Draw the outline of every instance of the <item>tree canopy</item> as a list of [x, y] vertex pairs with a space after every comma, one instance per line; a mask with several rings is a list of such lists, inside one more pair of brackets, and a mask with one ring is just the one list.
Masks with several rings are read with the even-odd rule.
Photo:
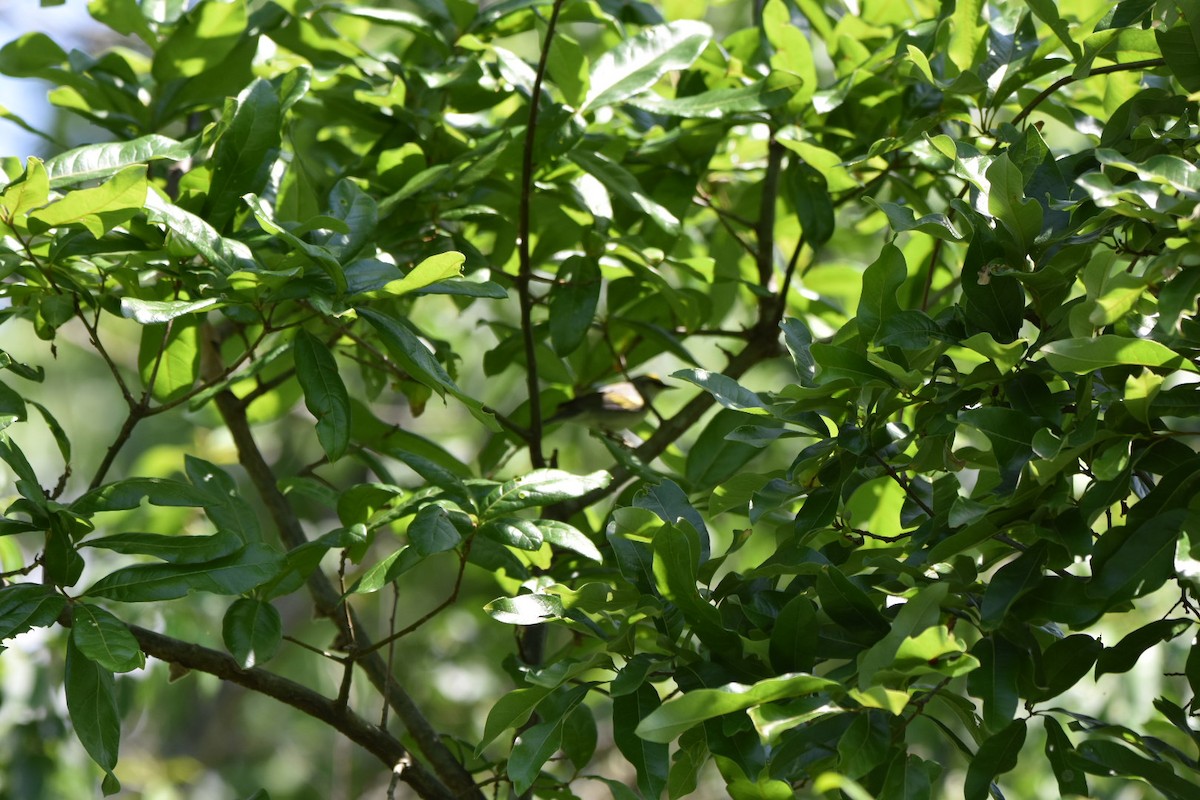
[[[306, 0], [91, 0], [88, 12], [108, 32], [80, 50], [33, 32], [0, 47], [0, 74], [47, 82], [63, 139], [0, 107], [0, 116], [47, 139], [44, 154], [7, 153], [0, 163], [0, 369], [0, 640], [6, 708], [0, 792], [22, 797], [149, 792], [184, 797], [206, 768], [217, 796], [596, 797], [871, 798], [1115, 796], [1133, 781], [1168, 799], [1194, 798], [1200, 778], [1200, 650], [1193, 647], [1200, 582], [1199, 175], [1200, 5], [1196, 1], [549, 0], [329, 3]], [[624, 435], [547, 422], [569, 398], [653, 371], [673, 387]], [[1094, 697], [1101, 687], [1146, 698], [1136, 715]], [[72, 736], [98, 769], [73, 762]]]

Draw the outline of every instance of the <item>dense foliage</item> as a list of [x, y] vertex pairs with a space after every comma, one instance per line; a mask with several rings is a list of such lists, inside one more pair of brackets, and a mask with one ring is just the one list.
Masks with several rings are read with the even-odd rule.
[[[92, 52], [69, 51], [39, 32], [0, 48], [0, 73], [49, 82], [52, 102], [92, 145], [0, 161], [4, 341], [0, 633], [15, 650], [32, 636], [42, 650], [27, 720], [10, 720], [0, 790], [17, 797], [62, 796], [63, 718], [101, 771], [106, 794], [154, 781], [117, 756], [123, 733], [155, 764], [154, 736], [178, 746], [210, 703], [222, 736], [278, 742], [286, 730], [308, 743], [297, 786], [214, 760], [228, 792], [318, 797], [384, 790], [427, 798], [572, 797], [605, 784], [615, 800], [726, 792], [734, 798], [983, 798], [1011, 780], [1025, 796], [1108, 795], [1137, 780], [1168, 799], [1197, 796], [1200, 649], [1188, 654], [1200, 584], [1198, 375], [1200, 3], [1193, 0], [912, 0], [662, 0], [447, 0], [373, 7], [299, 0], [91, 0], [89, 12], [113, 34]], [[674, 385], [624, 437], [544, 424], [560, 403], [597, 385], [654, 370]], [[1151, 720], [1099, 716], [1080, 690], [1153, 654], [1159, 660]], [[362, 747], [354, 757], [302, 732], [305, 714]], [[237, 711], [259, 694], [295, 708], [255, 706], [269, 723]], [[249, 688], [223, 704], [220, 683]]]

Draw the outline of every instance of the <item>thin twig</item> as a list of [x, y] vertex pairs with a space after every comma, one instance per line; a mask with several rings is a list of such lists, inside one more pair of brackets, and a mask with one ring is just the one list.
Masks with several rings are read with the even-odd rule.
[[[1053, 83], [1037, 95], [1010, 121], [1015, 126], [1021, 122], [1044, 101], [1061, 88], [1082, 79], [1073, 75], [1067, 75]], [[1164, 58], [1156, 58], [1099, 67], [1090, 70], [1086, 78], [1117, 72], [1156, 68], [1167, 65]]]

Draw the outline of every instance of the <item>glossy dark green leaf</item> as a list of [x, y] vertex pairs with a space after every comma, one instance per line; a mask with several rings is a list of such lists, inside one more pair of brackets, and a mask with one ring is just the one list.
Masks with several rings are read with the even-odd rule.
[[971, 654], [979, 660], [980, 666], [967, 675], [968, 692], [981, 699], [983, 706], [983, 720], [990, 730], [999, 730], [1007, 725], [1015, 716], [1019, 701], [1018, 682], [1022, 655], [1016, 646], [1003, 637], [993, 636], [982, 639], [972, 647]]
[[1191, 512], [1177, 508], [1166, 512], [1139, 526], [1122, 541], [1115, 552], [1100, 565], [1087, 586], [1087, 595], [1093, 598], [1104, 599], [1109, 608], [1132, 597], [1146, 594], [1161, 586], [1171, 575], [1177, 540], [1185, 523], [1191, 519]]
[[701, 548], [698, 534], [687, 525], [666, 525], [653, 536], [653, 573], [658, 590], [681, 610], [685, 617], [694, 627], [696, 636], [713, 650], [733, 655], [741, 650], [741, 642], [736, 633], [725, 626], [716, 607], [701, 595], [698, 589], [698, 570]]
[[81, 542], [80, 546], [95, 547], [125, 554], [148, 555], [175, 564], [192, 564], [212, 561], [240, 550], [246, 544], [239, 536], [228, 532], [219, 532], [212, 535], [200, 536], [155, 534], [151, 533], [124, 533], [89, 539]]
[[815, 605], [806, 597], [799, 595], [790, 600], [780, 611], [771, 629], [769, 654], [772, 666], [779, 672], [811, 672], [817, 658], [818, 630]]
[[1041, 540], [996, 571], [986, 586], [981, 606], [981, 622], [986, 629], [994, 629], [1003, 624], [1006, 615], [1014, 602], [1040, 582], [1049, 547], [1045, 540]]
[[378, 591], [396, 580], [402, 575], [422, 562], [425, 557], [413, 546], [406, 546], [397, 550], [366, 571], [349, 589], [347, 593], [372, 593]]
[[[274, 89], [268, 81], [259, 78], [239, 98], [228, 127], [217, 141], [212, 158], [212, 177], [201, 216], [218, 231], [226, 230], [244, 195], [261, 192], [280, 148], [280, 104]], [[209, 8], [222, 4], [207, 2], [202, 5]]]
[[294, 341], [293, 350], [298, 380], [303, 391], [307, 408], [317, 419], [316, 428], [318, 439], [330, 462], [336, 461], [345, 453], [350, 441], [350, 417], [351, 411], [349, 395], [339, 374], [337, 364], [331, 351], [324, 342], [306, 331], [299, 330]]
[[572, 551], [596, 562], [603, 562], [603, 557], [600, 551], [587, 535], [570, 524], [554, 520], [538, 519], [536, 524], [543, 537], [544, 541], [558, 548]]
[[963, 791], [965, 800], [982, 800], [988, 796], [989, 788], [996, 777], [1013, 769], [1017, 764], [1019, 753], [1026, 736], [1027, 724], [1024, 719], [1017, 719], [983, 742], [968, 767]]
[[85, 494], [71, 505], [72, 510], [88, 516], [96, 512], [128, 510], [139, 507], [143, 499], [155, 506], [204, 506], [208, 497], [193, 486], [169, 479], [153, 478], [130, 478], [104, 485]]
[[915, 755], [901, 753], [892, 760], [888, 767], [882, 788], [876, 800], [931, 800], [933, 782], [941, 771], [940, 764], [925, 760]]
[[120, 717], [115, 696], [113, 673], [88, 658], [71, 638], [67, 643], [64, 681], [67, 707], [75, 734], [89, 755], [110, 776], [117, 763], [120, 738]]
[[582, 769], [590, 762], [595, 753], [598, 742], [598, 731], [595, 717], [589, 706], [580, 702], [564, 719], [561, 749], [576, 769]]
[[784, 341], [800, 379], [802, 385], [810, 385], [816, 369], [816, 363], [813, 358], [810, 349], [813, 343], [812, 334], [803, 321], [793, 318], [789, 318], [782, 321], [780, 325], [784, 335]]
[[357, 313], [369, 322], [380, 337], [391, 356], [396, 359], [411, 377], [443, 396], [449, 393], [465, 404], [475, 418], [494, 431], [499, 429], [493, 417], [484, 410], [481, 403], [462, 392], [427, 347], [404, 325], [392, 318], [372, 309], [358, 308]]
[[458, 545], [462, 537], [451, 522], [445, 509], [437, 505], [428, 505], [421, 508], [409, 525], [407, 532], [410, 542], [415, 550], [422, 555], [426, 556], [452, 549]]
[[113, 672], [125, 672], [142, 668], [145, 664], [145, 656], [125, 623], [103, 608], [85, 603], [76, 603], [72, 609], [72, 640], [79, 651], [101, 668]]
[[612, 738], [618, 749], [637, 772], [637, 787], [646, 798], [658, 798], [666, 786], [668, 762], [667, 757], [668, 752], [666, 742], [650, 741], [634, 733], [638, 725], [662, 704], [658, 693], [648, 684], [642, 684], [637, 690], [613, 699], [612, 710]]
[[222, 636], [224, 643], [239, 665], [245, 669], [263, 664], [275, 655], [282, 641], [282, 622], [279, 612], [270, 602], [243, 597], [234, 601], [227, 610], [223, 619]]
[[521, 728], [528, 721], [534, 710], [543, 699], [551, 693], [552, 689], [540, 686], [512, 690], [500, 698], [491, 709], [486, 720], [483, 733], [475, 752], [479, 754], [505, 730]]
[[567, 258], [559, 267], [555, 284], [551, 287], [548, 298], [549, 328], [552, 347], [559, 356], [566, 356], [575, 351], [584, 341], [593, 321], [599, 301], [602, 282], [599, 265], [595, 260], [582, 255], [574, 255]]
[[1092, 668], [1103, 649], [1100, 641], [1086, 634], [1075, 634], [1053, 642], [1042, 654], [1042, 677], [1039, 682], [1043, 688], [1038, 692], [1037, 700], [1050, 699], [1075, 686]]
[[1168, 641], [1181, 635], [1191, 628], [1192, 621], [1182, 618], [1156, 620], [1141, 627], [1126, 635], [1115, 645], [1104, 649], [1096, 660], [1095, 673], [1096, 678], [1106, 673], [1123, 673], [1133, 668], [1147, 650], [1164, 641]]
[[821, 603], [821, 609], [837, 624], [853, 632], [872, 632], [883, 636], [890, 628], [889, 624], [864, 590], [852, 581], [837, 567], [829, 566], [821, 568], [817, 575], [817, 590]]
[[110, 142], [87, 145], [64, 152], [46, 160], [45, 167], [49, 177], [51, 187], [57, 188], [110, 177], [128, 166], [148, 163], [153, 160], [179, 161], [192, 155], [196, 145], [192, 142], [180, 142], [156, 133], [123, 142]]
[[1090, 794], [1084, 771], [1071, 764], [1067, 756], [1074, 750], [1073, 745], [1057, 720], [1048, 715], [1042, 718], [1046, 736], [1045, 753], [1056, 779], [1060, 791], [1063, 795], [1076, 794], [1086, 796]]
[[784, 177], [788, 197], [800, 221], [804, 240], [809, 247], [816, 248], [827, 242], [835, 232], [834, 204], [828, 190], [827, 181], [819, 170], [792, 157], [785, 171]]
[[1078, 760], [1098, 774], [1135, 776], [1142, 779], [1171, 800], [1189, 800], [1195, 793], [1195, 781], [1177, 775], [1167, 762], [1142, 756], [1122, 744], [1105, 739], [1091, 738], [1080, 743], [1077, 748]]
[[893, 245], [884, 245], [878, 258], [863, 272], [863, 284], [856, 316], [860, 332], [867, 341], [873, 341], [882, 323], [900, 311], [897, 294], [907, 277], [907, 266], [903, 253]]
[[763, 423], [762, 416], [722, 408], [708, 423], [689, 452], [685, 469], [685, 477], [697, 488], [710, 488], [730, 478], [744, 468], [748, 463], [763, 451], [754, 445], [729, 439], [728, 435], [738, 428], [748, 424]]
[[735, 380], [724, 375], [701, 369], [686, 369], [674, 372], [670, 377], [687, 381], [707, 391], [725, 408], [752, 414], [768, 414], [768, 409], [758, 394], [743, 387]]
[[523, 509], [548, 505], [564, 500], [577, 498], [591, 491], [606, 487], [612, 478], [605, 472], [596, 472], [585, 475], [576, 475], [557, 469], [544, 469], [532, 471], [523, 476], [506, 482], [489, 493], [482, 505], [482, 516], [487, 517], [509, 514]]
[[211, 561], [198, 564], [145, 564], [120, 569], [102, 578], [86, 591], [86, 595], [127, 602], [146, 602], [175, 599], [196, 591], [222, 595], [242, 594], [273, 578], [283, 568], [283, 558], [277, 551], [258, 543], [251, 543], [239, 552]]
[[0, 641], [11, 638], [19, 634], [37, 627], [45, 627], [53, 624], [66, 606], [66, 599], [50, 586], [39, 583], [15, 583], [0, 587]]
[[497, 517], [486, 521], [479, 526], [478, 535], [489, 539], [498, 543], [522, 550], [535, 551], [541, 548], [545, 536], [535, 521], [517, 517]]
[[1200, 91], [1200, 48], [1200, 24], [1195, 17], [1194, 7], [1188, 18], [1167, 29], [1157, 28], [1156, 33], [1157, 42], [1171, 72], [1184, 88], [1191, 92]]

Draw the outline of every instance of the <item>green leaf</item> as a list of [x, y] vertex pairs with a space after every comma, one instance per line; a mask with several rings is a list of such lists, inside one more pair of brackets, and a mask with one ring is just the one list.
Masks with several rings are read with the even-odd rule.
[[175, 599], [197, 591], [221, 595], [234, 595], [249, 591], [274, 577], [283, 567], [283, 558], [278, 552], [259, 543], [252, 543], [235, 554], [199, 564], [143, 564], [120, 569], [100, 579], [85, 594], [91, 597], [99, 597], [125, 602], [148, 602]]
[[166, 507], [203, 507], [209, 498], [203, 492], [188, 484], [164, 478], [131, 478], [104, 485], [90, 491], [71, 504], [70, 509], [86, 517], [98, 512], [127, 510], [136, 508], [145, 500], [152, 505]]
[[356, 312], [370, 323], [380, 337], [391, 356], [396, 359], [411, 377], [443, 396], [448, 392], [465, 404], [474, 417], [490, 429], [497, 432], [499, 428], [493, 416], [485, 412], [481, 403], [467, 396], [461, 391], [425, 345], [406, 326], [375, 310], [359, 307]]
[[890, 629], [890, 625], [864, 591], [835, 566], [823, 566], [817, 574], [817, 592], [821, 602], [821, 608], [834, 622], [850, 631], [858, 632], [866, 630], [877, 632], [882, 636]]
[[1014, 602], [1037, 585], [1043, 576], [1043, 568], [1049, 553], [1049, 543], [1045, 540], [1039, 540], [1026, 551], [996, 571], [985, 589], [981, 605], [981, 623], [986, 630], [994, 630], [1002, 625], [1009, 610]]
[[62, 198], [30, 214], [28, 218], [31, 231], [38, 233], [75, 224], [82, 225], [96, 238], [133, 218], [142, 208], [146, 201], [148, 188], [145, 165], [135, 164], [121, 170], [106, 182], [94, 188], [71, 191]]
[[666, 742], [652, 741], [640, 736], [636, 731], [642, 722], [662, 705], [657, 692], [649, 683], [641, 683], [635, 692], [626, 693], [613, 699], [613, 725], [612, 734], [614, 742], [621, 753], [636, 770], [638, 788], [644, 798], [659, 798], [668, 780], [669, 766], [669, 748]]
[[759, 114], [787, 103], [801, 84], [795, 77], [773, 72], [768, 78], [734, 88], [714, 89], [682, 97], [668, 98], [653, 93], [639, 94], [625, 99], [628, 105], [654, 114], [692, 119], [707, 119], [732, 120], [738, 115]]
[[1051, 28], [1055, 35], [1066, 47], [1076, 61], [1082, 57], [1082, 52], [1079, 44], [1074, 41], [1070, 34], [1070, 27], [1067, 21], [1063, 20], [1059, 15], [1058, 5], [1052, 0], [1025, 0], [1031, 11]]
[[980, 666], [967, 676], [968, 691], [983, 702], [983, 716], [986, 726], [992, 730], [998, 730], [1006, 726], [1015, 716], [1018, 704], [1018, 676], [1021, 665], [1020, 654], [1015, 646], [1003, 637], [993, 636], [979, 640], [971, 650], [971, 654], [978, 659]]
[[[260, 192], [265, 185], [281, 144], [280, 123], [281, 110], [279, 100], [270, 82], [258, 78], [239, 97], [228, 126], [217, 141], [210, 161], [212, 173], [201, 216], [219, 232], [226, 230], [244, 195]], [[209, 0], [202, 6], [227, 5]], [[242, 5], [237, 2], [228, 5]]]
[[1155, 32], [1159, 48], [1171, 72], [1183, 87], [1189, 92], [1200, 91], [1200, 32], [1200, 13], [1193, 11], [1184, 22], [1165, 29], [1157, 26]]
[[810, 599], [800, 594], [790, 600], [780, 611], [771, 629], [769, 650], [771, 666], [779, 672], [810, 672], [815, 664], [819, 641], [816, 608]]
[[198, 319], [186, 317], [176, 319], [168, 324], [149, 324], [143, 326], [138, 357], [139, 370], [143, 383], [161, 403], [173, 402], [187, 396], [199, 380], [201, 361], [200, 326]]
[[223, 619], [222, 630], [223, 641], [241, 668], [246, 669], [265, 663], [275, 655], [282, 641], [282, 621], [279, 613], [270, 602], [248, 598], [239, 598], [230, 605]]
[[515, 517], [498, 517], [487, 520], [479, 526], [478, 534], [495, 542], [522, 550], [535, 551], [541, 548], [544, 538], [542, 532], [534, 521], [527, 519]]
[[145, 666], [145, 657], [136, 640], [123, 621], [102, 608], [84, 603], [76, 603], [72, 609], [72, 641], [79, 651], [98, 666], [111, 672], [126, 672]]
[[528, 721], [537, 705], [554, 690], [549, 687], [535, 686], [530, 688], [521, 688], [510, 691], [498, 700], [489, 712], [484, 727], [483, 734], [475, 751], [476, 755], [480, 755], [488, 745], [506, 730], [521, 728]]
[[1012, 769], [1017, 765], [1018, 756], [1025, 739], [1027, 724], [1024, 719], [1017, 719], [985, 741], [969, 764], [964, 785], [964, 800], [984, 800], [995, 777]]
[[1190, 629], [1192, 622], [1185, 618], [1156, 620], [1141, 627], [1128, 634], [1112, 647], [1106, 647], [1096, 660], [1095, 674], [1097, 678], [1106, 673], [1124, 673], [1135, 667], [1146, 650], [1164, 641], [1168, 641], [1181, 635]]
[[769, 0], [763, 8], [762, 15], [763, 33], [773, 49], [770, 59], [772, 73], [782, 73], [799, 78], [800, 86], [788, 103], [787, 110], [796, 114], [802, 114], [807, 110], [818, 87], [816, 63], [806, 32], [792, 22], [788, 6], [781, 0]]
[[1033, 252], [1035, 240], [1042, 230], [1043, 218], [1043, 208], [1036, 200], [1024, 198], [1025, 179], [1020, 169], [1006, 153], [997, 157], [987, 169], [985, 175], [989, 182], [988, 201], [988, 210], [1006, 229], [1016, 246], [1019, 255], [1023, 256]]
[[[1087, 586], [1087, 597], [1103, 599], [1108, 609], [1131, 598], [1144, 595], [1158, 588], [1172, 575], [1176, 542], [1186, 524], [1192, 524], [1192, 512], [1181, 508], [1174, 508], [1160, 514], [1140, 525], [1121, 541], [1115, 552], [1100, 564], [1093, 567], [1095, 571]], [[1116, 532], [1111, 530], [1105, 536], [1113, 536]]]
[[147, 23], [147, 18], [140, 6], [138, 0], [89, 0], [88, 10], [93, 18], [125, 36], [136, 35], [153, 48], [157, 43], [154, 32]]
[[785, 674], [748, 685], [730, 683], [718, 688], [693, 690], [668, 700], [644, 718], [634, 731], [637, 735], [650, 742], [668, 743], [693, 726], [706, 720], [767, 703], [841, 688], [839, 682], [806, 674]]
[[980, 61], [985, 51], [983, 45], [987, 35], [987, 27], [982, 13], [984, 5], [983, 0], [960, 0], [955, 6], [950, 21], [950, 38], [947, 55], [960, 72], [968, 72]]
[[856, 316], [860, 331], [868, 342], [874, 341], [880, 326], [900, 310], [896, 296], [907, 277], [907, 266], [903, 253], [893, 245], [887, 244], [882, 249], [879, 258], [864, 271], [862, 289]]
[[887, 217], [890, 227], [898, 233], [903, 232], [916, 231], [945, 241], [958, 242], [964, 241], [968, 234], [960, 231], [946, 214], [934, 213], [917, 218], [912, 208], [885, 201], [878, 201], [873, 198], [865, 198], [868, 202], [880, 209]]
[[209, 298], [193, 301], [155, 301], [124, 297], [119, 301], [122, 317], [130, 318], [143, 325], [148, 325], [167, 322], [178, 317], [196, 313], [221, 306], [221, 301], [216, 298]]
[[589, 78], [590, 87], [580, 112], [615, 104], [649, 89], [668, 71], [687, 69], [712, 39], [712, 30], [706, 23], [690, 20], [679, 20], [671, 23], [647, 27], [597, 58], [593, 64]]
[[481, 517], [488, 518], [509, 514], [523, 509], [549, 505], [565, 500], [578, 498], [592, 491], [606, 488], [611, 481], [611, 477], [607, 472], [599, 471], [580, 476], [556, 469], [539, 469], [508, 481], [492, 490], [482, 502]]
[[1102, 651], [1103, 647], [1099, 640], [1085, 634], [1075, 634], [1053, 642], [1043, 653], [1041, 661], [1043, 675], [1038, 677], [1042, 687], [1031, 699], [1044, 700], [1054, 697], [1074, 687], [1091, 668]]
[[603, 563], [602, 554], [590, 538], [574, 526], [556, 520], [540, 519], [535, 522], [543, 537], [545, 542], [562, 549], [570, 550], [598, 563]]
[[1112, 334], [1106, 334], [1093, 338], [1076, 338], [1053, 341], [1040, 348], [1047, 362], [1056, 370], [1067, 373], [1084, 374], [1108, 367], [1123, 365], [1157, 367], [1194, 372], [1198, 371], [1194, 365], [1166, 346], [1150, 339], [1133, 338]]
[[246, 3], [242, 0], [223, 2], [216, 0], [203, 0], [192, 9], [164, 42], [158, 46], [152, 69], [152, 73], [157, 81], [164, 83], [175, 79], [196, 77], [207, 71], [217, 69], [238, 44], [246, 28], [248, 19]]
[[239, 241], [223, 237], [202, 218], [168, 202], [155, 191], [149, 191], [146, 200], [146, 215], [150, 222], [164, 226], [168, 233], [168, 247], [185, 255], [199, 255], [223, 274], [228, 275], [236, 271], [256, 268], [252, 252], [248, 246]]
[[753, 414], [768, 414], [769, 410], [757, 394], [741, 386], [736, 380], [721, 374], [699, 369], [684, 369], [672, 373], [670, 377], [688, 381], [709, 392], [725, 408]]
[[373, 593], [392, 583], [402, 575], [419, 564], [424, 560], [424, 556], [413, 546], [405, 546], [394, 552], [364, 573], [362, 577], [351, 586], [347, 593]]
[[709, 489], [731, 478], [763, 451], [758, 445], [732, 440], [729, 435], [736, 429], [749, 424], [764, 424], [764, 418], [760, 415], [722, 409], [708, 423], [688, 453], [685, 469], [685, 476], [695, 489]]
[[465, 257], [461, 252], [449, 251], [425, 259], [414, 267], [402, 278], [390, 281], [379, 290], [365, 293], [366, 297], [402, 296], [437, 283], [461, 276]]
[[127, 141], [93, 144], [76, 148], [47, 159], [45, 166], [51, 187], [58, 188], [109, 177], [131, 166], [142, 165], [154, 160], [165, 160], [176, 162], [191, 157], [195, 149], [195, 141], [180, 142], [158, 134], [152, 134]]
[[306, 407], [317, 419], [316, 428], [318, 439], [330, 462], [338, 461], [349, 446], [351, 409], [349, 395], [339, 373], [333, 354], [323, 341], [304, 330], [299, 330], [294, 340], [293, 351], [298, 381], [304, 394]]
[[234, 533], [220, 531], [215, 534], [206, 536], [168, 535], [149, 533], [124, 533], [86, 540], [79, 545], [83, 547], [96, 547], [119, 553], [153, 556], [167, 562], [177, 564], [195, 564], [215, 560], [240, 550], [246, 542]]
[[950, 589], [947, 583], [940, 581], [922, 588], [903, 605], [891, 624], [888, 634], [859, 656], [859, 689], [868, 689], [876, 673], [891, 666], [899, 649], [906, 639], [914, 638], [928, 628], [938, 623], [941, 615], [941, 605]]
[[592, 324], [599, 301], [602, 283], [599, 265], [596, 260], [582, 255], [571, 255], [558, 268], [557, 280], [551, 288], [548, 297], [549, 328], [552, 346], [556, 354], [563, 356], [571, 354], [583, 343]]
[[54, 591], [52, 586], [39, 583], [18, 583], [0, 587], [0, 641], [14, 637], [33, 628], [50, 626], [56, 622], [59, 615], [66, 606], [66, 598]]
[[508, 763], [508, 774], [513, 786], [513, 791], [519, 795], [526, 793], [540, 774], [542, 766], [559, 750], [563, 735], [563, 718], [557, 718], [531, 726], [522, 732], [514, 744]]
[[504, 597], [496, 599], [484, 606], [484, 610], [496, 620], [505, 624], [524, 626], [541, 624], [550, 620], [562, 618], [564, 611], [561, 599], [555, 595], [533, 594], [524, 594], [513, 597]]
[[75, 643], [73, 637], [67, 641], [64, 681], [67, 707], [75, 733], [87, 754], [110, 776], [117, 763], [120, 737], [120, 716], [115, 697], [113, 673], [89, 659]]
[[440, 506], [432, 504], [421, 508], [408, 526], [407, 535], [414, 549], [423, 556], [427, 556], [452, 549], [460, 543], [462, 537], [451, 522], [445, 509]]
[[826, 178], [819, 170], [795, 158], [790, 158], [784, 176], [787, 195], [800, 221], [805, 243], [814, 248], [826, 243], [836, 231], [834, 204], [829, 192]]
[[615, 197], [637, 212], [644, 214], [666, 232], [674, 234], [679, 231], [680, 221], [671, 211], [650, 197], [645, 191], [635, 176], [623, 167], [601, 154], [582, 150], [573, 150], [567, 153], [567, 157], [590, 175], [595, 178]]
[[1046, 714], [1042, 719], [1046, 736], [1045, 753], [1056, 779], [1060, 791], [1064, 796], [1075, 794], [1086, 796], [1090, 795], [1084, 771], [1070, 764], [1068, 757], [1074, 750], [1072, 743], [1056, 719]]

